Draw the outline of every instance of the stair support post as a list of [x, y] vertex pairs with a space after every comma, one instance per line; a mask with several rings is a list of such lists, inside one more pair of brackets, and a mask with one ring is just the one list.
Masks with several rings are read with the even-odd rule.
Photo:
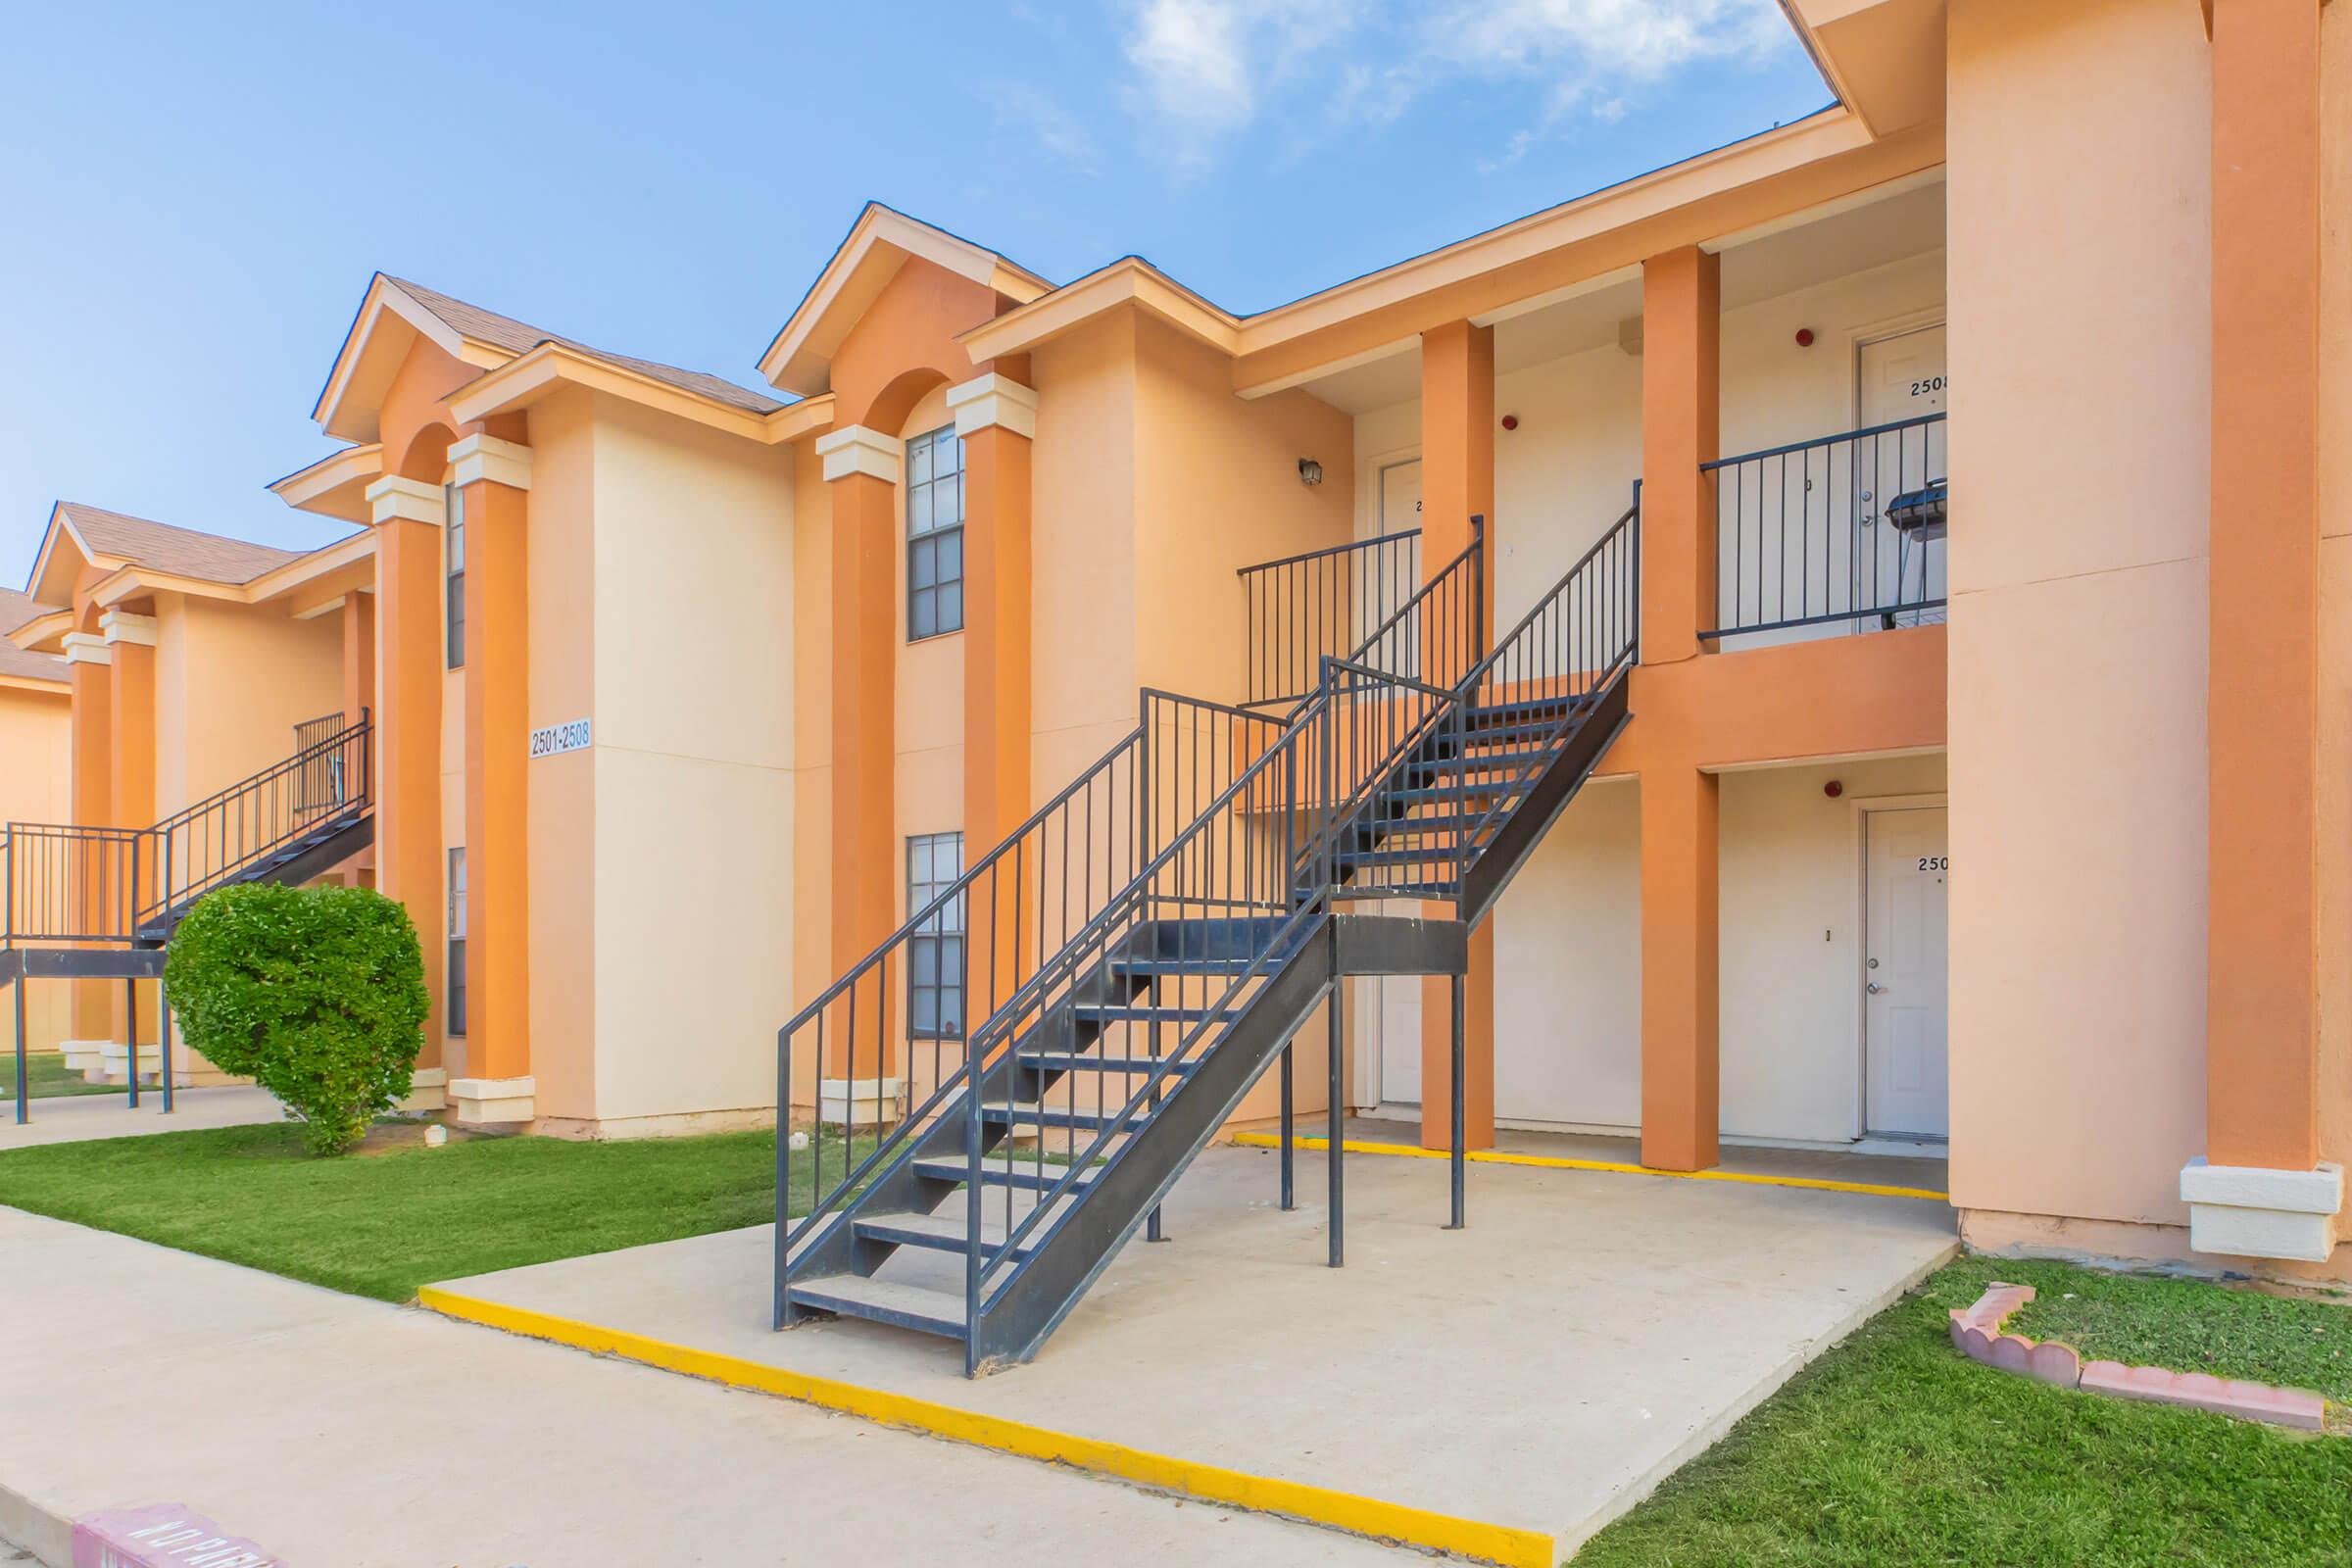
[[[127, 1107], [136, 1109], [139, 1103], [138, 1054], [139, 1045], [136, 985], [136, 979], [125, 977], [125, 1021]], [[135, 935], [136, 917], [135, 906], [131, 921], [131, 930]], [[135, 866], [136, 857], [134, 840], [133, 860]], [[134, 870], [133, 885], [136, 881]]]
[[1338, 974], [1337, 923], [1332, 926], [1334, 976], [1326, 1002], [1328, 1024], [1328, 1060], [1327, 1159], [1329, 1214], [1329, 1267], [1344, 1267], [1344, 1095], [1342, 1082], [1343, 984]]
[[26, 983], [26, 975], [21, 971], [13, 981], [15, 1037], [14, 1086], [15, 1094], [14, 1118], [18, 1126], [28, 1123], [28, 1095], [26, 1042], [27, 1016], [24, 992]]
[[1280, 1067], [1280, 1209], [1287, 1213], [1296, 1209], [1294, 1167], [1295, 1130], [1295, 1062], [1293, 1046], [1287, 1042], [1282, 1050]]
[[1448, 1157], [1450, 1193], [1450, 1219], [1446, 1229], [1459, 1230], [1465, 1227], [1466, 1152], [1465, 1147], [1466, 1099], [1465, 1088], [1465, 1015], [1466, 1011], [1465, 975], [1450, 975], [1450, 1120], [1451, 1136]]
[[159, 1008], [159, 1081], [161, 1085], [164, 1114], [173, 1113], [175, 1099], [172, 1047], [172, 1017], [167, 987], [159, 976], [158, 985]]

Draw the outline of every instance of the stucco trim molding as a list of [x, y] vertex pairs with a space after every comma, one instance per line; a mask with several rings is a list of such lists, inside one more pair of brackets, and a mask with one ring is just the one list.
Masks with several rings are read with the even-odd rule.
[[371, 522], [378, 525], [395, 520], [410, 520], [444, 527], [446, 523], [446, 506], [440, 486], [399, 476], [384, 476], [369, 483], [364, 496], [369, 506]]
[[158, 646], [158, 623], [156, 617], [117, 610], [109, 610], [100, 619], [105, 643], [110, 646], [121, 643], [149, 647]]
[[865, 474], [895, 485], [900, 481], [902, 466], [902, 444], [898, 439], [861, 425], [849, 425], [818, 437], [813, 448], [823, 461], [822, 473], [827, 483], [855, 474]]
[[448, 449], [454, 483], [463, 486], [486, 480], [523, 491], [530, 489], [532, 453], [527, 446], [477, 433], [461, 438]]
[[2190, 1248], [2199, 1252], [2321, 1262], [2329, 1260], [2337, 1241], [2337, 1218], [2343, 1204], [2343, 1172], [2338, 1164], [2324, 1162], [2309, 1171], [2212, 1165], [2201, 1157], [2190, 1161], [2180, 1172], [2180, 1198], [2190, 1208]]
[[446, 1082], [447, 1097], [455, 1106], [459, 1123], [467, 1125], [526, 1123], [535, 1116], [535, 1078], [528, 1076], [504, 1079], [460, 1078]]
[[81, 632], [69, 632], [61, 640], [63, 656], [68, 664], [85, 663], [110, 666], [112, 661], [111, 649], [106, 639], [96, 634]]
[[957, 437], [965, 438], [982, 429], [1002, 427], [1027, 439], [1035, 439], [1038, 396], [1035, 390], [993, 371], [948, 389], [945, 403], [953, 414]]

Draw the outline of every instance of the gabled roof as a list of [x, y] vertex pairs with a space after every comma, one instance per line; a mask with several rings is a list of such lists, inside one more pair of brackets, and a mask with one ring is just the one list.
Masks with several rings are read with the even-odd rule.
[[771, 396], [706, 373], [606, 351], [381, 272], [373, 275], [313, 413], [329, 435], [358, 445], [377, 441], [380, 400], [413, 343], [421, 335], [460, 362], [486, 370], [501, 367], [541, 344], [553, 343], [698, 396], [755, 414], [766, 414], [782, 406]]
[[1051, 291], [1053, 285], [1040, 275], [984, 247], [873, 201], [868, 203], [760, 361], [760, 372], [773, 385], [807, 398], [831, 391], [830, 361], [849, 330], [909, 257], [917, 257], [986, 286], [1016, 303], [1027, 303]]
[[[167, 524], [78, 503], [61, 502], [54, 505], [28, 586], [32, 595], [45, 603], [62, 606], [72, 603], [75, 585], [70, 564], [74, 558], [108, 572], [134, 565], [205, 582], [240, 585], [298, 558], [301, 553]], [[68, 540], [69, 548], [61, 559], [59, 540]]]
[[44, 605], [16, 590], [0, 587], [0, 682], [23, 680], [63, 683], [68, 679], [67, 666], [62, 660], [52, 656], [27, 652], [7, 641], [6, 634], [41, 615], [52, 612], [54, 607]]

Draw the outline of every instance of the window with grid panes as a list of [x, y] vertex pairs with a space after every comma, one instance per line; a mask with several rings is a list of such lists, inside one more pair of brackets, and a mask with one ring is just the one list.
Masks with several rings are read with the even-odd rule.
[[[960, 1039], [964, 1028], [962, 984], [965, 935], [963, 901], [959, 896], [927, 918], [910, 938], [907, 958], [907, 1024], [911, 1038]], [[913, 836], [908, 839], [907, 913], [910, 918], [948, 891], [961, 875], [962, 835], [958, 832]]]
[[962, 447], [952, 425], [910, 438], [906, 444], [907, 550], [907, 636], [910, 641], [959, 630], [963, 625], [963, 545]]

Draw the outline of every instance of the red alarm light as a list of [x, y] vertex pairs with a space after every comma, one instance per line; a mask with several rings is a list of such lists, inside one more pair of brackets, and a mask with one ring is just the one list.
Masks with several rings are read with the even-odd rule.
[[1824, 789], [1825, 796], [1834, 800], [1839, 798], [1842, 794], [1842, 785], [1839, 780], [1832, 779], [1825, 784]]
[[1800, 327], [1795, 334], [1794, 340], [1798, 347], [1810, 347], [1815, 340], [1815, 335], [1812, 329], [1808, 327]]
[[1514, 431], [1518, 426], [1518, 419], [1516, 414], [1505, 414], [1500, 420], [1501, 428], [1507, 431]]

